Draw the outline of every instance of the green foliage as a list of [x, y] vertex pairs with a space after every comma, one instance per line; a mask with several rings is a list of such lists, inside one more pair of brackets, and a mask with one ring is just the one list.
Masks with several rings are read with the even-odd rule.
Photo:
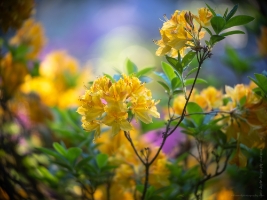
[[238, 8], [238, 5], [236, 5], [232, 8], [230, 12], [228, 14], [228, 7], [225, 11], [223, 17], [218, 14], [216, 14], [215, 10], [211, 8], [208, 4], [206, 4], [209, 10], [212, 12], [213, 16], [210, 21], [211, 23], [212, 28], [215, 33], [213, 35], [211, 30], [205, 27], [204, 28], [210, 35], [211, 37], [209, 41], [205, 41], [207, 45], [212, 47], [213, 46], [218, 42], [222, 40], [227, 36], [235, 34], [244, 34], [244, 32], [239, 30], [235, 30], [227, 32], [221, 33], [223, 31], [232, 27], [237, 26], [248, 24], [250, 22], [254, 20], [254, 18], [250, 16], [244, 15], [242, 15], [234, 16]]
[[225, 51], [226, 52], [226, 56], [223, 60], [227, 67], [231, 68], [237, 75], [239, 75], [250, 72], [253, 68], [254, 57], [245, 57], [238, 54], [234, 49], [229, 46], [226, 46]]
[[126, 59], [126, 64], [127, 74], [130, 75], [137, 72], [138, 70], [137, 66], [130, 60], [128, 59]]
[[106, 166], [108, 161], [108, 155], [104, 154], [98, 154], [96, 157], [96, 161], [99, 168], [102, 168]]
[[255, 88], [254, 91], [260, 96], [267, 98], [267, 80], [266, 71], [263, 71], [262, 74], [255, 73], [255, 75], [254, 73], [255, 79], [251, 77], [248, 78], [255, 83], [258, 87], [259, 88]]

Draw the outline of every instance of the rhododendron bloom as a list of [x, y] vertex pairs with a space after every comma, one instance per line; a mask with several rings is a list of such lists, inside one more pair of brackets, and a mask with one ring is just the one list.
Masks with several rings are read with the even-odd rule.
[[[78, 113], [85, 117], [82, 121], [84, 124], [86, 120], [89, 122], [93, 120], [100, 120], [104, 124], [112, 128], [112, 135], [115, 135], [122, 130], [124, 131], [128, 131], [132, 130], [132, 128], [128, 114], [130, 112], [135, 115], [136, 118], [146, 123], [152, 123], [152, 116], [159, 118], [159, 114], [157, 111], [156, 104], [159, 102], [152, 99], [151, 91], [146, 88], [144, 83], [142, 83], [137, 77], [123, 75], [117, 82], [113, 82], [107, 77], [101, 77], [97, 79], [81, 98], [81, 106], [77, 110]], [[82, 126], [86, 129], [84, 130], [90, 131], [94, 130], [90, 125], [88, 129], [86, 125]]]

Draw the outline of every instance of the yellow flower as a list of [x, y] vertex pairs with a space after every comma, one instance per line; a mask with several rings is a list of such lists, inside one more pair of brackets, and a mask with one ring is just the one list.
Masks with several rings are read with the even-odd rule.
[[[112, 83], [108, 77], [102, 77], [98, 78], [86, 92], [86, 94], [81, 98], [82, 105], [78, 108], [77, 112], [83, 116], [86, 116], [86, 120], [91, 121], [95, 119], [100, 120], [106, 125], [111, 127], [113, 136], [114, 135], [121, 131], [119, 130], [128, 131], [132, 129], [132, 127], [128, 118], [128, 112], [132, 111], [135, 117], [146, 123], [152, 123], [152, 117], [159, 117], [156, 106], [157, 102], [152, 99], [151, 91], [146, 88], [143, 83], [142, 84], [138, 78], [131, 76], [124, 75], [116, 82]], [[93, 102], [94, 98], [97, 98], [94, 100], [98, 102]]]
[[98, 138], [100, 135], [101, 131], [100, 127], [101, 123], [101, 121], [97, 120], [88, 121], [86, 118], [86, 117], [83, 116], [82, 119], [82, 126], [85, 130], [89, 132], [95, 130], [95, 138]]
[[211, 19], [213, 15], [212, 14], [209, 10], [208, 8], [204, 7], [205, 8], [200, 8], [198, 11], [199, 16], [198, 14], [198, 16], [194, 15], [193, 16], [195, 20], [196, 18], [196, 20], [201, 26], [205, 27], [210, 25], [210, 19]]
[[160, 46], [159, 47], [156, 52], [156, 56], [160, 56], [168, 54], [172, 57], [177, 57], [179, 51], [182, 57], [183, 56], [186, 49], [190, 46], [194, 46], [194, 40], [198, 40], [204, 37], [204, 32], [201, 31], [199, 32], [196, 25], [192, 21], [188, 20], [186, 20], [185, 16], [191, 16], [191, 14], [186, 11], [182, 11], [176, 10], [172, 16], [170, 20], [166, 20], [163, 24], [162, 28], [160, 30], [161, 40], [154, 41], [156, 45]]
[[6, 100], [12, 97], [17, 91], [24, 81], [24, 79], [29, 72], [26, 65], [13, 59], [11, 53], [7, 53], [4, 58], [0, 59], [0, 89], [3, 96]]
[[85, 75], [78, 71], [79, 65], [75, 58], [74, 58], [63, 51], [56, 51], [47, 55], [40, 65], [40, 76], [34, 77], [26, 76], [26, 82], [21, 86], [22, 91], [26, 93], [33, 92], [37, 93], [41, 98], [43, 102], [49, 106], [57, 106], [61, 108], [64, 108], [72, 106], [77, 106], [79, 101], [78, 97], [81, 93], [80, 88], [81, 84], [84, 85], [84, 79], [82, 82], [81, 77], [83, 80]]
[[34, 0], [21, 1], [15, 0], [2, 0], [0, 4], [0, 11], [1, 9], [0, 16], [0, 28], [5, 32], [10, 28], [20, 28], [21, 24], [22, 26], [23, 21], [30, 17], [31, 14], [34, 7]]
[[125, 104], [121, 102], [117, 102], [115, 103], [109, 104], [109, 105], [105, 107], [105, 111], [107, 114], [107, 116], [103, 119], [103, 123], [107, 125], [112, 127], [112, 135], [116, 135], [120, 130], [126, 131], [130, 131], [132, 128], [131, 124], [127, 121], [128, 116], [126, 104]]
[[27, 56], [27, 59], [33, 60], [37, 58], [45, 43], [44, 31], [41, 24], [34, 21], [34, 19], [28, 19], [28, 20], [24, 22], [23, 26], [17, 31], [16, 35], [12, 38], [11, 37], [10, 44], [13, 45], [24, 45], [28, 47], [29, 47], [29, 51], [26, 56]]
[[135, 114], [136, 117], [145, 123], [147, 123], [147, 124], [152, 122], [152, 117], [150, 116], [156, 117], [154, 118], [159, 118], [160, 116], [160, 115], [157, 111], [156, 107], [155, 105], [160, 101], [154, 102], [154, 100], [146, 99], [146, 97], [144, 96], [139, 96], [139, 97], [132, 100], [132, 104], [131, 108], [134, 115]]

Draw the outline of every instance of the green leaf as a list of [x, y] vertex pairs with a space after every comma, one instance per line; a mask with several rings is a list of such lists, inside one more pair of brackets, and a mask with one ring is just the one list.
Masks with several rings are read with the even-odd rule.
[[156, 69], [153, 67], [148, 67], [146, 68], [145, 68], [141, 70], [136, 73], [136, 77], [139, 77], [149, 73], [153, 71], [154, 70]]
[[141, 123], [141, 128], [143, 133], [145, 133], [149, 131], [159, 129], [165, 126], [165, 121], [161, 120], [154, 119], [153, 122], [154, 123], [146, 124], [142, 122]]
[[[192, 85], [194, 81], [194, 78], [188, 78], [190, 79], [186, 79], [185, 82], [185, 86]], [[196, 81], [196, 84], [200, 84], [207, 83], [207, 81], [203, 79], [198, 78]]]
[[139, 183], [136, 187], [136, 190], [140, 192], [141, 193], [143, 193], [144, 187], [144, 185], [140, 184]]
[[267, 77], [261, 74], [256, 73], [254, 74], [256, 79], [257, 79], [258, 85], [261, 89], [262, 87], [262, 89], [267, 95]]
[[138, 70], [137, 66], [129, 59], [126, 59], [126, 67], [128, 75], [132, 74], [137, 72]]
[[238, 8], [238, 5], [235, 5], [233, 8], [225, 18], [226, 21], [228, 21], [236, 12]]
[[[183, 93], [185, 91], [182, 89], [176, 89], [174, 90], [173, 91], [173, 95], [178, 95]], [[153, 121], [153, 123], [154, 123], [154, 122]]]
[[198, 70], [198, 67], [194, 67], [196, 68], [191, 69], [186, 76], [185, 79], [190, 75]]
[[51, 181], [52, 183], [56, 183], [59, 181], [55, 178], [56, 177], [52, 175], [45, 167], [41, 166], [36, 170], [38, 170], [42, 177], [43, 178], [49, 181], [49, 182]]
[[245, 105], [247, 97], [245, 96], [243, 96], [239, 101], [239, 106], [242, 107]]
[[216, 16], [216, 14], [214, 10], [206, 3], [206, 5], [210, 11], [213, 15], [214, 16]]
[[167, 62], [168, 61], [171, 65], [172, 67], [180, 73], [182, 73], [183, 69], [183, 68], [181, 64], [177, 59], [170, 57], [166, 55]]
[[170, 89], [168, 85], [165, 83], [161, 81], [156, 81], [167, 91], [168, 95], [170, 93]]
[[54, 149], [59, 153], [65, 157], [67, 156], [67, 151], [63, 146], [62, 147], [59, 143], [55, 142], [53, 144]]
[[76, 168], [79, 169], [83, 168], [85, 165], [89, 164], [89, 163], [92, 159], [94, 157], [90, 156], [87, 156], [89, 157], [84, 158], [79, 162], [77, 163]]
[[170, 83], [171, 81], [175, 76], [176, 78], [176, 76], [173, 69], [168, 63], [164, 62], [160, 63], [162, 64], [162, 68], [167, 77], [169, 81]]
[[161, 72], [154, 72], [154, 74], [163, 79], [166, 83], [170, 85], [171, 83], [169, 79], [167, 78], [166, 74], [165, 74]]
[[204, 119], [205, 116], [202, 114], [195, 114], [192, 113], [203, 113], [203, 110], [202, 109], [197, 103], [193, 102], [189, 102], [187, 105], [186, 109], [187, 109], [188, 114], [192, 114], [194, 114], [193, 115], [190, 115], [190, 118], [194, 121], [197, 126], [203, 125], [202, 124], [202, 123]]
[[212, 35], [210, 39], [210, 42], [212, 46], [216, 43], [224, 39], [225, 37], [224, 36], [216, 35]]
[[81, 155], [82, 151], [82, 149], [77, 147], [72, 147], [67, 150], [67, 154], [66, 158], [68, 159], [70, 163], [74, 164], [74, 163], [79, 156]]
[[116, 82], [113, 78], [113, 77], [108, 74], [104, 73], [105, 76], [110, 79], [112, 83]]
[[223, 18], [226, 18], [228, 12], [228, 8], [227, 8], [224, 13]]
[[175, 90], [177, 86], [178, 87], [181, 83], [181, 81], [179, 77], [174, 77], [176, 78], [173, 78], [171, 82], [172, 90]]
[[220, 36], [224, 36], [224, 37], [229, 35], [238, 34], [246, 34], [242, 31], [238, 30], [233, 30], [235, 31], [231, 31], [220, 34]]
[[214, 31], [215, 31], [216, 34], [218, 34], [223, 30], [226, 23], [225, 19], [223, 17], [219, 16], [214, 16], [216, 17], [212, 17], [212, 19], [210, 21]]
[[196, 54], [196, 52], [190, 51], [183, 57], [182, 62], [182, 67], [184, 68], [189, 65], [192, 61]]
[[210, 34], [208, 35], [212, 36], [212, 34], [211, 30], [206, 27], [202, 27]]
[[37, 149], [44, 153], [57, 158], [59, 155], [58, 153], [52, 150], [45, 148], [39, 147], [41, 148], [35, 148]]
[[173, 66], [177, 66], [176, 65], [178, 61], [178, 60], [172, 57], [170, 57], [167, 55], [165, 56], [167, 61]]
[[96, 161], [99, 168], [101, 168], [107, 165], [108, 159], [108, 155], [106, 154], [98, 154], [96, 157]]
[[224, 29], [227, 29], [232, 27], [235, 26], [243, 25], [248, 23], [254, 20], [254, 18], [250, 16], [244, 15], [239, 15], [234, 17], [233, 17], [227, 21], [227, 22], [224, 27]]
[[40, 66], [39, 62], [34, 62], [33, 67], [30, 71], [30, 73], [32, 77], [36, 77], [40, 75], [39, 72], [39, 68]]

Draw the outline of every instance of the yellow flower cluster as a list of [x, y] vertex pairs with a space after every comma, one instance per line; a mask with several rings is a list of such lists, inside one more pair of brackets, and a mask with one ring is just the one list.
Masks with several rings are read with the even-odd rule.
[[[233, 88], [226, 86], [226, 97], [232, 99], [226, 105], [220, 108], [220, 110], [226, 110], [230, 111], [231, 110], [236, 109], [234, 113], [231, 117], [231, 120], [228, 121], [229, 126], [227, 127], [226, 132], [228, 139], [233, 138], [237, 140], [241, 143], [251, 148], [253, 147], [262, 148], [265, 146], [265, 142], [263, 138], [267, 136], [267, 100], [259, 97], [254, 93], [250, 87], [247, 87], [242, 84], [238, 84]], [[243, 105], [239, 105], [241, 101], [244, 101]]]
[[[208, 26], [211, 18], [213, 14], [206, 8], [200, 8], [198, 16], [193, 15], [189, 12], [184, 10], [182, 11], [176, 10], [172, 16], [171, 19], [167, 20], [163, 23], [163, 27], [160, 30], [161, 40], [154, 41], [159, 47], [156, 52], [156, 56], [160, 56], [168, 54], [172, 57], [177, 57], [179, 51], [182, 57], [185, 53], [186, 48], [190, 47], [194, 47], [200, 45], [199, 39], [203, 39], [205, 32], [200, 30], [202, 26]], [[199, 27], [195, 24], [193, 18], [199, 23]]]
[[43, 28], [41, 24], [34, 21], [34, 19], [28, 19], [28, 20], [24, 22], [23, 26], [17, 31], [16, 35], [12, 38], [11, 37], [10, 44], [13, 45], [24, 45], [28, 47], [29, 48], [26, 57], [27, 59], [32, 60], [36, 59], [45, 44], [46, 40], [44, 36], [44, 32]]
[[77, 96], [79, 96], [80, 92], [79, 88], [82, 83], [80, 83], [82, 76], [80, 76], [78, 71], [79, 65], [75, 58], [74, 58], [63, 51], [56, 51], [47, 55], [40, 65], [40, 76], [32, 78], [28, 76], [25, 83], [22, 87], [22, 91], [27, 93], [32, 92], [39, 94], [42, 100], [46, 105], [51, 106], [58, 106], [61, 108], [65, 108], [70, 106], [74, 106], [78, 105], [78, 100]]
[[123, 75], [117, 82], [112, 83], [108, 77], [104, 76], [97, 79], [81, 98], [81, 105], [78, 109], [77, 112], [82, 115], [82, 123], [83, 128], [87, 131], [91, 131], [95, 130], [95, 135], [97, 138], [100, 134], [100, 129], [101, 123], [112, 127], [112, 133], [113, 135], [117, 134], [120, 130], [127, 131], [133, 130], [129, 121], [129, 117], [128, 113], [131, 111], [134, 116], [145, 123], [152, 123], [152, 116], [158, 118], [159, 118], [159, 114], [157, 111], [156, 104], [160, 101], [154, 101], [152, 98], [151, 91], [146, 88], [144, 83], [141, 83], [139, 79], [132, 76]]
[[[222, 99], [223, 95], [221, 91], [219, 91], [214, 87], [210, 86], [205, 89], [204, 89], [200, 92], [199, 92], [196, 90], [194, 90], [191, 96], [190, 101], [195, 102], [204, 110], [206, 111], [210, 111], [215, 108], [217, 108], [220, 106], [222, 106]], [[182, 114], [182, 111], [186, 102], [184, 95], [180, 95], [174, 99], [173, 105], [173, 109], [175, 114], [180, 115]]]
[[[117, 192], [121, 192], [120, 193], [121, 198], [130, 194], [133, 194], [137, 184], [144, 181], [145, 174], [145, 170], [144, 166], [137, 157], [129, 142], [128, 142], [123, 133], [119, 134], [115, 137], [107, 132], [102, 134], [100, 138], [97, 139], [97, 143], [100, 144], [98, 148], [101, 152], [109, 155], [109, 161], [111, 165], [117, 166], [113, 180], [112, 185], [118, 189]], [[165, 154], [161, 152], [153, 164], [150, 168], [149, 175], [149, 184], [157, 188], [164, 187], [169, 185], [169, 176], [170, 172], [167, 166], [168, 162], [167, 158]], [[138, 151], [143, 148], [149, 146], [151, 151], [151, 155], [154, 155], [157, 149], [153, 146], [143, 141], [137, 131], [134, 128], [130, 133], [132, 139], [134, 144]]]
[[[227, 137], [228, 141], [232, 138], [238, 142], [236, 154], [231, 161], [231, 163], [234, 163], [241, 167], [246, 165], [246, 158], [241, 152], [239, 144], [241, 143], [245, 145], [250, 148], [256, 147], [257, 148], [263, 148], [266, 146], [266, 142], [264, 138], [267, 137], [267, 100], [256, 95], [252, 89], [256, 86], [252, 82], [248, 87], [242, 84], [238, 84], [233, 88], [229, 86], [226, 86], [225, 89], [226, 94], [224, 96], [221, 91], [217, 91], [214, 87], [209, 87], [203, 90], [199, 94], [195, 89], [193, 92], [190, 101], [196, 102], [203, 110], [207, 112], [216, 109], [218, 112], [217, 118], [223, 115], [226, 117], [223, 121], [224, 127], [224, 131]], [[181, 115], [183, 109], [186, 101], [182, 94], [174, 99], [173, 106], [174, 114]], [[227, 105], [226, 103], [224, 106], [223, 99], [228, 99]], [[220, 115], [220, 111], [225, 112]]]

